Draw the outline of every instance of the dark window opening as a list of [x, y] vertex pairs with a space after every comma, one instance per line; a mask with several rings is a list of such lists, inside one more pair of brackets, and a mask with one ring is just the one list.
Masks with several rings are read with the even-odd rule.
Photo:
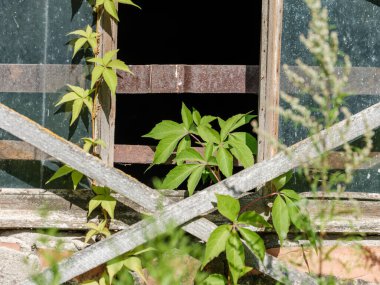
[[[239, 113], [246, 113], [252, 111], [252, 114], [258, 115], [258, 99], [256, 95], [250, 94], [151, 94], [147, 95], [137, 94], [133, 95], [119, 94], [117, 100], [115, 138], [115, 144], [134, 144], [155, 145], [156, 141], [146, 138], [140, 137], [147, 133], [158, 123], [163, 120], [173, 120], [177, 122], [181, 122], [181, 105], [183, 101], [189, 109], [194, 108], [198, 110], [202, 116], [207, 115], [213, 115], [226, 119]], [[249, 124], [241, 129], [243, 131], [252, 132], [252, 128]]]
[[131, 65], [144, 64], [212, 64], [259, 65], [261, 21], [261, 1], [243, 1], [233, 2], [225, 0], [209, 0], [205, 1], [173, 0], [152, 1], [134, 0], [142, 7], [142, 11], [128, 5], [119, 5], [119, 11], [120, 23], [118, 29], [118, 45], [120, 49], [118, 57]]

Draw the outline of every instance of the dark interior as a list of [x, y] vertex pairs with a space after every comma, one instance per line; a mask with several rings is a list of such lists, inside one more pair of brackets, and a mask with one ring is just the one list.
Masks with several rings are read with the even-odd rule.
[[245, 1], [209, 0], [205, 1], [189, 0], [163, 0], [159, 1], [145, 0], [133, 0], [143, 9], [141, 10], [129, 5], [119, 5], [119, 11], [120, 23], [118, 29], [118, 45], [120, 49], [118, 57], [131, 65], [144, 64], [222, 64], [259, 65], [259, 57], [261, 21], [261, 0]]
[[[223, 0], [192, 1], [184, 0], [143, 1], [136, 0], [135, 3], [141, 6], [143, 10], [127, 5], [119, 5], [119, 12], [120, 22], [118, 30], [118, 44], [119, 50], [118, 57], [131, 65], [158, 64], [202, 64], [225, 65], [258, 65], [260, 49], [261, 13], [261, 1], [244, 1], [234, 2]], [[253, 94], [118, 94], [117, 99], [115, 144], [136, 144], [157, 145], [156, 141], [140, 137], [147, 133], [158, 123], [163, 120], [171, 120], [180, 121], [181, 102], [184, 102], [190, 109], [194, 107], [203, 115], [212, 115], [219, 116], [225, 119], [238, 113], [252, 112], [258, 115], [258, 96]], [[170, 166], [157, 167], [144, 174], [147, 165], [116, 165], [120, 168], [142, 181], [149, 184], [151, 177], [155, 175], [162, 177], [168, 172]], [[251, 126], [246, 126], [245, 131], [251, 132]]]

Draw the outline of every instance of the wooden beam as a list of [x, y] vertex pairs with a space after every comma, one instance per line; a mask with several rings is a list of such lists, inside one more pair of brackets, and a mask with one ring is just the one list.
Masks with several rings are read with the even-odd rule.
[[[96, 147], [95, 151], [106, 164], [110, 166], [113, 166], [114, 150], [115, 124], [116, 114], [116, 96], [112, 96], [104, 81], [100, 87], [99, 97], [94, 101], [96, 112], [93, 132], [93, 136], [97, 139], [102, 139], [105, 143], [106, 147]], [[117, 22], [107, 13], [103, 9], [97, 14], [97, 33], [100, 35], [98, 43], [98, 48], [99, 56], [102, 57], [109, 51], [117, 49]], [[117, 9], [117, 0], [115, 3]]]
[[[173, 205], [166, 206], [162, 212], [153, 215], [153, 220], [139, 222], [126, 231], [121, 232], [98, 244], [77, 254], [76, 257], [62, 263], [62, 281], [68, 280], [137, 246], [165, 231], [165, 226], [170, 224], [181, 225], [203, 214], [213, 210], [216, 201], [215, 193], [227, 194], [238, 197], [251, 190], [300, 165], [309, 161], [320, 154], [315, 150], [313, 141], [318, 138], [325, 141], [326, 151], [336, 148], [346, 141], [352, 140], [362, 135], [369, 129], [374, 129], [380, 126], [380, 102], [351, 117], [348, 122], [343, 121], [311, 138], [305, 140], [289, 148], [289, 152], [295, 155], [290, 158], [285, 153], [281, 153], [269, 160], [257, 164], [180, 202]], [[54, 135], [39, 125], [0, 103], [0, 127], [12, 134], [34, 145], [43, 151], [69, 165], [81, 172], [120, 193], [125, 194], [128, 198], [151, 211], [156, 210], [158, 205], [166, 205], [172, 201], [163, 199], [158, 193], [132, 179], [126, 175], [107, 166], [97, 158], [85, 153], [78, 147]], [[197, 230], [205, 230], [196, 224], [201, 222], [197, 220], [184, 228], [196, 235]], [[345, 127], [345, 137], [341, 138], [340, 131]], [[96, 251], [97, 246], [102, 248], [101, 257]]]
[[[278, 138], [278, 126], [279, 116], [277, 111], [279, 104], [280, 82], [281, 46], [283, 7], [283, 0], [263, 0], [262, 9], [262, 20], [261, 43], [260, 66], [259, 112], [259, 127], [264, 133], [269, 135], [274, 138]], [[259, 134], [258, 141], [258, 162], [273, 157], [276, 152], [275, 147], [269, 141]]]

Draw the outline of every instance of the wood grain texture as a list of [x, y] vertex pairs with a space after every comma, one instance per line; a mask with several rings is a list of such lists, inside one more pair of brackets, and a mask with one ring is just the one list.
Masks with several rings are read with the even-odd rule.
[[[110, 91], [104, 81], [100, 87], [98, 99], [94, 101], [96, 113], [94, 125], [93, 136], [97, 139], [102, 139], [105, 143], [106, 147], [96, 147], [96, 153], [99, 154], [101, 159], [106, 162], [107, 165], [113, 166], [114, 150], [115, 123], [116, 117], [116, 96], [112, 96]], [[99, 38], [98, 47], [99, 56], [102, 57], [109, 51], [117, 49], [117, 23], [108, 13], [102, 12], [97, 14], [97, 31], [100, 36]], [[115, 4], [117, 8], [117, 0]]]
[[[285, 153], [281, 153], [269, 160], [257, 164], [180, 202], [167, 206], [159, 213], [153, 215], [153, 219], [140, 222], [102, 242], [77, 254], [75, 258], [62, 262], [62, 282], [80, 274], [123, 253], [128, 251], [165, 231], [165, 227], [170, 224], [181, 225], [197, 217], [214, 209], [215, 192], [239, 197], [246, 192], [259, 186], [311, 159], [319, 155], [312, 144], [316, 137], [304, 140], [288, 149], [293, 155], [290, 159]], [[14, 135], [32, 144], [51, 155], [118, 192], [124, 194], [133, 201], [154, 211], [159, 200], [163, 201], [163, 205], [172, 201], [160, 198], [158, 194], [122, 173], [114, 170], [106, 165], [98, 159], [87, 154], [77, 147], [53, 135], [42, 127], [1, 104], [0, 105], [0, 127]], [[344, 120], [316, 136], [325, 140], [326, 151], [338, 147], [346, 140], [352, 140], [364, 134], [368, 128], [374, 129], [380, 126], [380, 104], [376, 104], [353, 116], [349, 119], [350, 123], [346, 129], [344, 141], [338, 131], [348, 124]], [[98, 247], [102, 248], [101, 257], [97, 252]], [[85, 166], [82, 162], [87, 161]]]
[[[259, 117], [259, 128], [265, 133], [276, 139], [278, 136], [278, 124], [279, 116], [277, 110], [279, 105], [280, 83], [281, 44], [282, 28], [283, 6], [283, 0], [264, 0], [262, 8], [262, 22], [261, 43], [260, 66]], [[263, 136], [259, 134], [258, 141], [258, 161], [262, 161], [271, 158], [276, 152], [275, 147]]]

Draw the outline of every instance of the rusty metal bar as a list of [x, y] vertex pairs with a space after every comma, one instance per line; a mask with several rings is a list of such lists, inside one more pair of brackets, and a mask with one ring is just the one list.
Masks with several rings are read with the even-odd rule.
[[[259, 66], [231, 65], [136, 65], [131, 67], [135, 77], [120, 71], [119, 78], [119, 85], [117, 91], [120, 94], [172, 93], [240, 93], [257, 94], [259, 87]], [[66, 83], [85, 86], [85, 79], [88, 74], [87, 68], [82, 65], [61, 65], [49, 64], [45, 65], [31, 64], [0, 64], [0, 92], [21, 93], [52, 92], [60, 92], [66, 90]], [[350, 81], [347, 89], [350, 93], [358, 95], [380, 95], [380, 68], [370, 67], [353, 67], [351, 74]], [[298, 91], [290, 84], [282, 73], [281, 89], [291, 94]], [[299, 72], [298, 67], [291, 67], [294, 71]], [[41, 84], [46, 81], [46, 85]], [[46, 76], [45, 80], [41, 79]]]

